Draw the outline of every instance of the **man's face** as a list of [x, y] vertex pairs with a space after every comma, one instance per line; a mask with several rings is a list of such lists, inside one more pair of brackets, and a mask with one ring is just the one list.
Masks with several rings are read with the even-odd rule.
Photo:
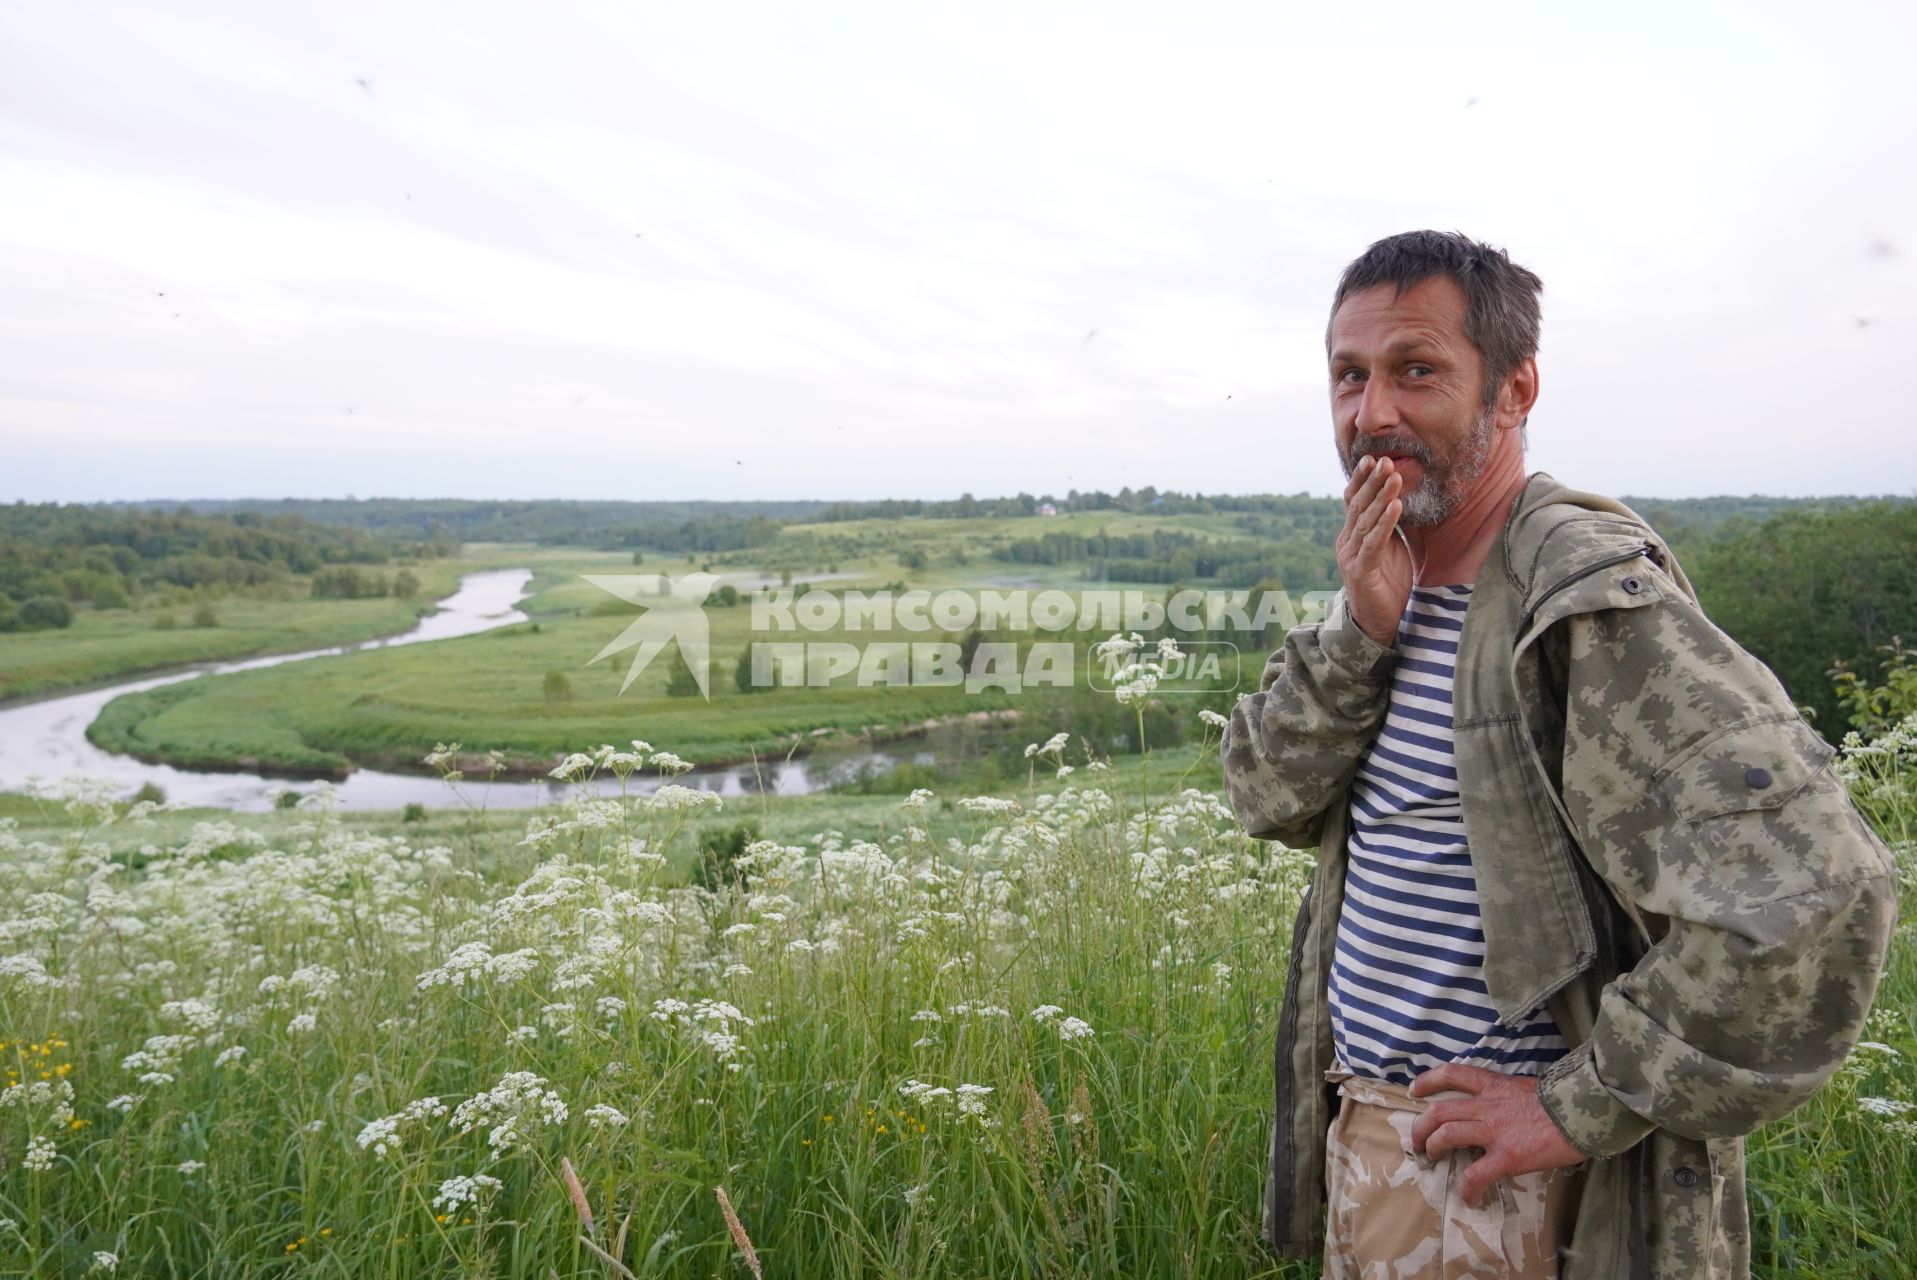
[[1460, 508], [1491, 455], [1494, 412], [1482, 406], [1482, 360], [1465, 332], [1466, 300], [1462, 289], [1449, 278], [1433, 276], [1395, 296], [1395, 286], [1385, 283], [1349, 295], [1332, 318], [1329, 372], [1336, 447], [1347, 479], [1367, 453], [1390, 456], [1403, 480], [1402, 526], [1419, 527], [1441, 523]]

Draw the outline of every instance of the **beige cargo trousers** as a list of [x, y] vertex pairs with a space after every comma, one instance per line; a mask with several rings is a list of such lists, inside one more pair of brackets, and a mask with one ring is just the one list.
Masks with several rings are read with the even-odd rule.
[[1325, 1280], [1558, 1280], [1560, 1239], [1575, 1217], [1583, 1170], [1576, 1166], [1509, 1177], [1494, 1183], [1482, 1206], [1467, 1203], [1459, 1192], [1465, 1168], [1483, 1152], [1475, 1149], [1452, 1151], [1432, 1161], [1414, 1151], [1411, 1135], [1417, 1116], [1435, 1100], [1465, 1095], [1450, 1090], [1417, 1099], [1404, 1086], [1335, 1069], [1325, 1074], [1338, 1087], [1340, 1106], [1328, 1133], [1326, 1179], [1330, 1211], [1325, 1250]]

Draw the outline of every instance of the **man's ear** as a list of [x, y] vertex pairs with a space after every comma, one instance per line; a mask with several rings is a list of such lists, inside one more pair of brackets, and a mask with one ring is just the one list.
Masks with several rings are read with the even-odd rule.
[[1496, 406], [1496, 427], [1501, 430], [1521, 428], [1528, 419], [1529, 413], [1537, 401], [1540, 389], [1538, 365], [1535, 357], [1527, 356], [1520, 360], [1506, 375]]

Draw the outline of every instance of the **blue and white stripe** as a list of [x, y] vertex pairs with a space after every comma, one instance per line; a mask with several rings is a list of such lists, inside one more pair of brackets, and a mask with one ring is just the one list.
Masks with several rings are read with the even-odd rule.
[[1473, 870], [1468, 851], [1454, 757], [1452, 694], [1457, 650], [1471, 586], [1415, 587], [1397, 637], [1402, 655], [1396, 665], [1385, 724], [1362, 761], [1353, 784], [1344, 903], [1338, 924], [1328, 995], [1338, 1065], [1359, 1074], [1405, 1083], [1424, 1071], [1453, 1060], [1511, 1074], [1536, 1074], [1568, 1049], [1551, 1018], [1541, 1010], [1515, 1027], [1500, 1026], [1483, 981], [1484, 943]]

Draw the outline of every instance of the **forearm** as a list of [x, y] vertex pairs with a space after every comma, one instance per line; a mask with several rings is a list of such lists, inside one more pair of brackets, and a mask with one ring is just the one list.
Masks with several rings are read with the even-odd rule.
[[1716, 926], [1679, 921], [1634, 968], [1605, 987], [1590, 1041], [1543, 1074], [1539, 1098], [1566, 1137], [1587, 1156], [1607, 1156], [1629, 1148], [1654, 1126], [1697, 1139], [1742, 1136], [1804, 1104], [1827, 1082], [1861, 1034], [1884, 966], [1884, 943], [1897, 917], [1895, 874], [1882, 872], [1774, 901], [1740, 913], [1737, 922]]
[[1220, 746], [1226, 794], [1243, 828], [1252, 836], [1304, 848], [1317, 842], [1323, 813], [1349, 783], [1359, 761], [1384, 718], [1397, 651], [1380, 646], [1352, 622], [1341, 594], [1322, 623], [1293, 629], [1267, 663], [1258, 691], [1241, 698], [1229, 715]]

